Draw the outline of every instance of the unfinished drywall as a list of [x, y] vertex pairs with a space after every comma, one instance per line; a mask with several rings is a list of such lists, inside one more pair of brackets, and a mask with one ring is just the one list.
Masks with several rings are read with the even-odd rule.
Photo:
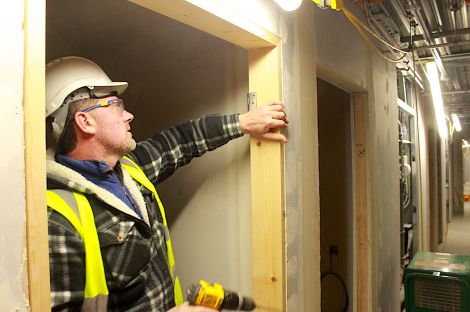
[[[354, 276], [354, 239], [353, 225], [354, 221], [353, 204], [353, 166], [351, 119], [351, 95], [346, 92], [323, 80], [317, 79], [318, 105], [319, 166], [320, 176], [320, 206], [321, 270], [322, 274], [333, 272], [343, 280], [346, 286], [344, 291], [339, 281], [334, 275], [326, 275], [322, 280], [322, 311], [337, 311], [342, 310], [346, 304], [345, 290], [349, 294], [353, 294]], [[355, 300], [351, 297], [349, 303], [351, 308], [355, 305]], [[332, 251], [336, 246], [336, 252]]]
[[308, 1], [304, 1], [299, 10], [289, 13], [283, 12], [278, 8], [280, 16], [280, 33], [283, 39], [282, 49], [283, 57], [283, 98], [285, 102], [290, 123], [286, 132], [289, 140], [285, 147], [286, 237], [287, 275], [287, 311], [295, 312], [300, 311], [320, 311], [320, 216], [318, 153], [317, 107], [316, 86], [316, 58], [313, 7]]
[[[368, 95], [368, 120], [367, 133], [369, 181], [369, 203], [371, 211], [371, 258], [372, 262], [371, 271], [371, 311], [398, 311], [400, 303], [399, 291], [400, 287], [400, 269], [399, 265], [400, 249], [399, 220], [398, 139], [397, 121], [398, 109], [396, 105], [397, 92], [395, 68], [394, 63], [389, 63], [373, 52], [341, 13], [330, 10], [315, 9], [315, 25], [316, 33], [319, 76], [329, 81], [352, 91], [365, 91]], [[350, 9], [358, 16], [362, 16], [361, 12], [351, 5]]]
[[0, 190], [0, 207], [1, 213], [0, 226], [2, 230], [0, 237], [0, 247], [2, 251], [0, 257], [0, 306], [2, 311], [28, 311], [28, 291], [25, 242], [26, 232], [25, 202], [24, 141], [22, 96], [23, 88], [23, 54], [24, 50], [23, 41], [24, 36], [23, 29], [23, 19], [24, 5], [23, 1], [0, 4], [0, 25], [3, 31], [3, 40], [9, 44], [3, 44], [0, 61], [0, 92], [3, 102], [0, 106], [1, 125], [2, 129], [1, 143], [4, 152], [0, 156], [2, 182]]
[[[127, 107], [135, 116], [135, 121], [131, 124], [135, 138], [142, 139], [177, 123], [206, 114], [243, 112], [247, 111], [248, 74], [247, 51], [133, 4], [125, 1], [59, 1], [49, 0], [47, 23], [47, 60], [66, 55], [78, 55], [90, 58], [102, 66], [112, 79], [129, 81], [129, 88], [123, 96]], [[183, 288], [202, 279], [220, 283], [226, 287], [251, 294], [251, 221], [249, 151], [248, 138], [245, 137], [195, 160], [159, 186], [158, 190], [166, 208], [171, 230], [178, 270]], [[71, 15], [81, 16], [75, 20], [69, 20]], [[96, 14], [106, 11], [106, 16]]]

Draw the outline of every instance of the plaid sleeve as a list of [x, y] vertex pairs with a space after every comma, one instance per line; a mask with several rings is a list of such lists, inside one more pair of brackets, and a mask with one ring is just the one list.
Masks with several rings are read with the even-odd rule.
[[187, 164], [195, 157], [199, 157], [205, 153], [223, 145], [230, 141], [243, 135], [240, 127], [238, 114], [231, 115], [208, 115], [198, 119], [192, 120], [156, 134], [149, 139], [138, 143], [136, 149], [130, 153], [130, 157], [139, 164], [149, 179], [155, 184], [162, 182], [172, 174], [178, 168]]
[[80, 311], [84, 299], [85, 277], [85, 264], [84, 247], [82, 239], [68, 220], [57, 212], [49, 208], [48, 210], [49, 224], [49, 250], [50, 272], [51, 291], [52, 311]]

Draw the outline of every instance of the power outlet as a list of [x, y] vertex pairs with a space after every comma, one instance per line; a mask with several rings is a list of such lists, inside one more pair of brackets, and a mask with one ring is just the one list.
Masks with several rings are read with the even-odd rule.
[[330, 255], [338, 255], [338, 246], [336, 245], [329, 245], [329, 251]]

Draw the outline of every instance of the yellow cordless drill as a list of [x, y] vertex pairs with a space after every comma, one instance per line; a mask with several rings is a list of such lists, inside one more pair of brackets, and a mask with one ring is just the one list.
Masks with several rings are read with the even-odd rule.
[[241, 297], [236, 293], [223, 288], [220, 284], [210, 284], [202, 280], [197, 284], [190, 285], [187, 290], [187, 301], [192, 305], [197, 305], [209, 307], [220, 311], [223, 309], [241, 311], [253, 311], [256, 307], [253, 299], [248, 297]]

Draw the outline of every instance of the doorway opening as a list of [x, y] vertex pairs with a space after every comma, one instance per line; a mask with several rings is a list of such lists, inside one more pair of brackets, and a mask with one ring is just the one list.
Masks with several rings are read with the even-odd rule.
[[353, 189], [354, 185], [353, 174], [353, 151], [352, 144], [353, 140], [351, 103], [352, 99], [351, 93], [345, 91], [322, 79], [317, 79], [318, 105], [319, 158], [320, 184], [320, 210], [321, 268], [322, 278], [321, 285], [322, 311], [350, 311], [352, 306], [355, 265], [354, 240], [354, 206]]
[[[135, 117], [131, 125], [134, 138], [139, 141], [149, 137], [155, 133], [185, 121], [209, 114], [226, 114], [246, 112], [248, 87], [248, 51], [228, 42], [127, 1], [106, 0], [102, 1], [62, 1], [47, 0], [46, 61], [69, 55], [81, 56], [97, 62], [113, 81], [128, 81], [129, 87], [122, 96], [127, 108]], [[165, 206], [173, 242], [178, 272], [183, 289], [201, 279], [220, 283], [230, 289], [236, 289], [247, 294], [252, 294], [251, 247], [251, 206], [249, 137], [242, 137], [198, 159], [193, 159], [190, 165], [179, 169], [171, 178], [158, 185], [157, 189]]]

